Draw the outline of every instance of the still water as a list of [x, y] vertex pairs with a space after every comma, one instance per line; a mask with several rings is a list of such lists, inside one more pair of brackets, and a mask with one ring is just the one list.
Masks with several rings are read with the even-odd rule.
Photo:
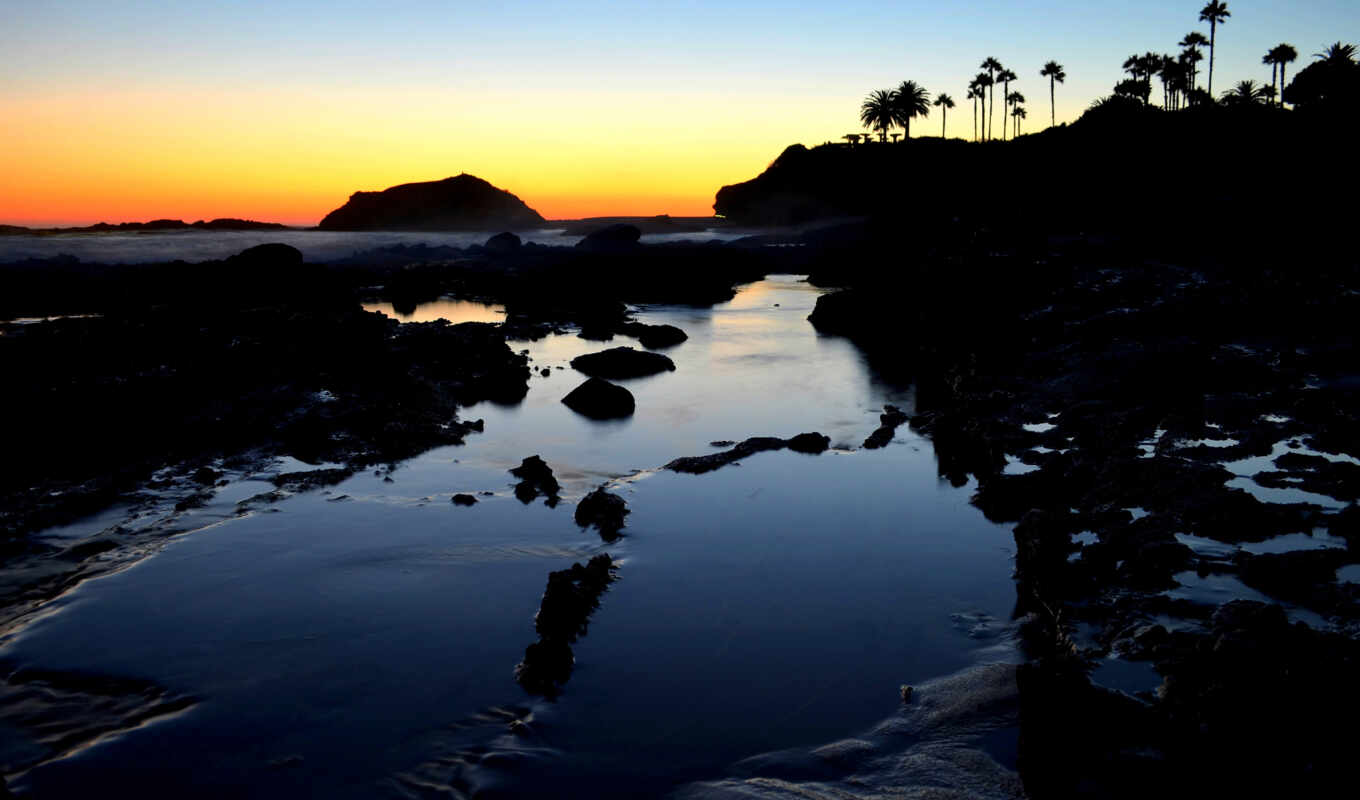
[[[575, 355], [635, 341], [588, 342], [568, 334], [526, 344], [536, 373], [526, 400], [514, 406], [481, 403], [462, 414], [487, 424], [463, 446], [435, 449], [388, 472], [359, 474], [336, 486], [234, 516], [235, 502], [268, 484], [242, 479], [195, 513], [203, 526], [129, 569], [81, 585], [0, 650], [8, 665], [140, 679], [197, 700], [189, 709], [39, 767], [12, 782], [38, 796], [78, 796], [94, 785], [109, 793], [219, 797], [423, 797], [499, 791], [502, 796], [653, 797], [726, 776], [742, 759], [791, 748], [810, 748], [864, 731], [900, 711], [899, 685], [923, 685], [985, 662], [1009, 660], [1007, 622], [1014, 599], [1010, 535], [967, 505], [969, 492], [938, 481], [931, 445], [902, 427], [894, 444], [880, 451], [858, 450], [885, 402], [910, 407], [911, 390], [879, 380], [845, 340], [819, 336], [805, 320], [819, 292], [796, 278], [776, 276], [711, 309], [639, 308], [639, 320], [681, 326], [690, 340], [667, 350], [677, 370], [624, 383], [637, 397], [637, 414], [628, 420], [599, 424], [572, 413], [559, 400], [583, 379], [566, 364]], [[533, 620], [549, 573], [607, 551], [619, 573], [575, 646], [576, 669], [555, 701], [529, 695], [511, 673], [536, 635]], [[830, 435], [835, 449], [820, 456], [765, 452], [705, 476], [681, 475], [656, 469], [674, 457], [712, 452], [709, 441], [816, 431]], [[576, 499], [606, 482], [630, 504], [624, 538], [608, 543], [571, 521]], [[562, 505], [518, 502], [505, 469], [540, 454], [564, 484]], [[456, 492], [489, 493], [470, 509], [449, 502]]]

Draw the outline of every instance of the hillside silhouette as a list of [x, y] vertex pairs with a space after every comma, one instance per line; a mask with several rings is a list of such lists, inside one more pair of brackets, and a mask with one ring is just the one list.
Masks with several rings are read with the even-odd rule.
[[1331, 117], [1287, 113], [1259, 106], [1174, 114], [1115, 99], [1097, 105], [1077, 122], [1006, 142], [968, 142], [960, 139], [918, 138], [899, 144], [790, 146], [755, 179], [720, 188], [713, 203], [716, 213], [735, 223], [749, 225], [799, 225], [843, 217], [872, 217], [900, 222], [910, 230], [934, 220], [962, 218], [1016, 225], [1030, 223], [1073, 230], [1146, 228], [1163, 236], [1202, 234], [1210, 224], [1240, 224], [1245, 215], [1277, 228], [1289, 218], [1311, 225], [1343, 210], [1338, 204], [1280, 204], [1276, 198], [1327, 194], [1334, 179], [1355, 171], [1349, 129]]
[[322, 230], [339, 231], [367, 231], [376, 230], [399, 231], [520, 230], [542, 226], [545, 218], [514, 195], [472, 175], [464, 174], [438, 181], [402, 184], [377, 192], [356, 191], [342, 207], [327, 214], [318, 227]]

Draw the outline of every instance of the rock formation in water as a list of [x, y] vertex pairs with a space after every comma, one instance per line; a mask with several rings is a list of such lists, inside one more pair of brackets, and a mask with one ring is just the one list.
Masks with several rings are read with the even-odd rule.
[[511, 230], [541, 227], [544, 223], [543, 217], [515, 196], [477, 177], [465, 173], [439, 181], [403, 184], [377, 192], [357, 192], [341, 207], [325, 216], [318, 227], [323, 230], [346, 231], [381, 230], [412, 231]]

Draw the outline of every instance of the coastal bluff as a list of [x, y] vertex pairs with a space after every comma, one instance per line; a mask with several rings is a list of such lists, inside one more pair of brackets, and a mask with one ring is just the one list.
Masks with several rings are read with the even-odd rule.
[[511, 230], [541, 227], [544, 223], [543, 217], [516, 196], [472, 175], [464, 173], [439, 181], [408, 183], [375, 192], [365, 191], [355, 192], [344, 205], [326, 215], [318, 226], [320, 230], [339, 231], [424, 231]]

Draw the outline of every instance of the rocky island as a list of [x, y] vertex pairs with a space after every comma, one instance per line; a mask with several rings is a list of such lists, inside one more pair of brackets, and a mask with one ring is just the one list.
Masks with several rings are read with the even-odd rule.
[[403, 184], [377, 192], [356, 191], [342, 207], [327, 214], [318, 225], [322, 231], [368, 231], [379, 230], [402, 231], [519, 230], [543, 226], [544, 218], [514, 195], [472, 175], [464, 173], [444, 180]]

